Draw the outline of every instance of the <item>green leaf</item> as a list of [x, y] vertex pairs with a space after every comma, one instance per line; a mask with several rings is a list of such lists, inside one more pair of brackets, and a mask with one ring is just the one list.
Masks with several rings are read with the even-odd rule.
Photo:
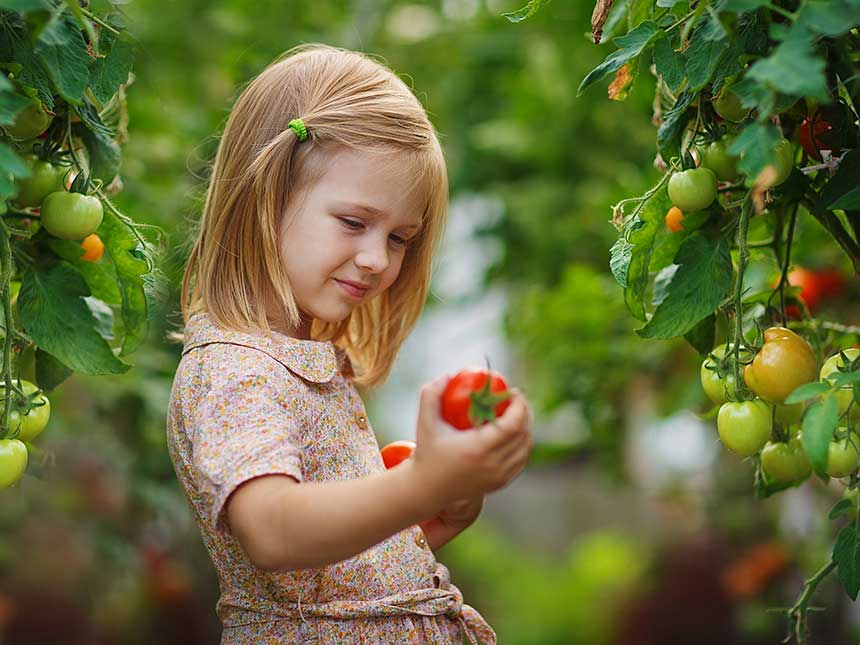
[[781, 136], [780, 132], [771, 124], [756, 123], [747, 125], [733, 141], [728, 150], [730, 154], [740, 157], [737, 167], [743, 173], [752, 178], [756, 178], [766, 166], [773, 161], [773, 152]]
[[636, 218], [627, 225], [627, 239], [633, 246], [627, 274], [627, 287], [625, 291], [625, 303], [633, 316], [642, 321], [646, 320], [644, 302], [645, 294], [649, 286], [649, 268], [657, 234], [663, 229], [665, 213], [671, 205], [665, 184], [643, 204]]
[[752, 11], [768, 4], [769, 4], [769, 0], [727, 0], [721, 7], [721, 11], [741, 13]]
[[825, 60], [815, 54], [811, 42], [807, 39], [799, 36], [787, 39], [778, 46], [771, 55], [755, 62], [747, 72], [746, 77], [759, 82], [773, 91], [800, 97], [812, 97], [824, 102], [830, 101], [825, 74]]
[[623, 288], [627, 288], [627, 273], [632, 255], [633, 245], [626, 241], [622, 235], [613, 245], [610, 250], [610, 269], [618, 284]]
[[95, 134], [108, 138], [113, 138], [116, 134], [106, 125], [105, 125], [99, 115], [98, 111], [89, 99], [85, 97], [79, 106], [75, 106], [75, 111], [78, 115], [85, 126]]
[[802, 423], [802, 439], [803, 447], [815, 472], [821, 476], [826, 477], [825, 469], [827, 465], [829, 446], [838, 425], [839, 416], [838, 403], [834, 397], [827, 397], [822, 401], [816, 403], [809, 407], [804, 415]]
[[860, 147], [850, 151], [844, 156], [836, 173], [823, 188], [817, 201], [819, 212], [838, 209], [851, 210], [860, 209], [860, 183], [858, 179], [860, 175]]
[[144, 277], [150, 270], [152, 263], [149, 259], [149, 251], [143, 247], [135, 234], [110, 208], [106, 208], [102, 222], [97, 232], [104, 243], [106, 251], [116, 268], [118, 286], [122, 297], [122, 319], [124, 326], [124, 336], [121, 355], [126, 355], [135, 350], [146, 337], [147, 303], [144, 281]]
[[30, 170], [25, 166], [20, 158], [12, 148], [4, 143], [0, 142], [0, 201], [10, 198], [17, 194], [18, 190], [16, 179], [30, 176]]
[[80, 31], [72, 20], [62, 20], [59, 29], [63, 30], [68, 39], [63, 45], [50, 45], [43, 42], [38, 42], [34, 49], [39, 60], [46, 70], [58, 93], [67, 101], [75, 105], [80, 104], [88, 83], [89, 77], [88, 64], [91, 59], [87, 52], [86, 44]]
[[831, 520], [837, 519], [849, 511], [855, 505], [852, 501], [848, 499], [842, 499], [832, 508], [827, 518]]
[[832, 37], [842, 36], [858, 24], [858, 15], [860, 15], [860, 3], [856, 0], [808, 0], [801, 5], [795, 23], [813, 32]]
[[49, 392], [72, 375], [73, 371], [53, 356], [38, 347], [35, 354], [35, 362], [36, 382], [41, 389]]
[[528, 4], [520, 9], [513, 12], [502, 13], [502, 16], [507, 18], [510, 21], [516, 23], [520, 22], [528, 18], [541, 8], [551, 0], [529, 0]]
[[90, 293], [82, 277], [70, 264], [61, 261], [48, 267], [31, 267], [25, 272], [18, 298], [18, 308], [22, 326], [37, 345], [73, 370], [89, 374], [116, 374], [125, 372], [131, 367], [117, 359], [110, 347], [99, 334], [96, 328], [97, 323], [84, 299]]
[[684, 53], [675, 52], [668, 38], [661, 38], [656, 41], [654, 46], [653, 57], [657, 72], [661, 75], [671, 91], [675, 93], [685, 78]]
[[25, 13], [39, 11], [50, 11], [52, 7], [48, 0], [0, 0], [0, 8]]
[[690, 107], [697, 94], [689, 90], [685, 90], [678, 97], [674, 106], [666, 114], [657, 134], [657, 148], [664, 160], [668, 160], [680, 154], [682, 136], [687, 124], [695, 114], [695, 110]]
[[659, 305], [648, 323], [636, 332], [642, 337], [667, 339], [685, 334], [703, 319], [713, 313], [730, 287], [732, 275], [732, 263], [728, 246], [723, 239], [712, 240], [699, 233], [695, 233], [685, 240], [678, 252], [675, 261], [679, 266], [673, 277], [666, 297]]
[[[3, 33], [2, 38], [10, 38], [8, 45], [11, 49], [14, 62], [20, 65], [21, 69], [18, 75], [18, 81], [24, 86], [36, 89], [41, 100], [50, 111], [54, 108], [54, 92], [51, 79], [40, 58], [36, 56], [25, 40], [26, 36], [22, 33], [12, 31]], [[2, 46], [5, 50], [7, 42]]]
[[94, 131], [88, 127], [74, 127], [81, 124], [75, 124], [72, 131], [81, 138], [89, 153], [90, 167], [93, 177], [101, 179], [105, 185], [109, 185], [117, 175], [121, 162], [121, 154], [119, 145], [112, 137], [105, 134], [101, 131]]
[[90, 69], [90, 85], [96, 98], [103, 105], [111, 99], [121, 85], [126, 83], [134, 61], [135, 48], [133, 43], [124, 31], [119, 37], [110, 32], [102, 32], [100, 39], [100, 53], [106, 54], [105, 58], [99, 59], [93, 63]]
[[120, 305], [122, 298], [118, 288], [116, 274], [111, 264], [103, 262], [96, 263], [82, 260], [83, 250], [78, 242], [58, 239], [59, 238], [46, 238], [47, 244], [57, 256], [70, 263], [84, 278], [90, 290], [92, 296], [110, 304]]
[[621, 68], [629, 60], [639, 55], [658, 38], [663, 37], [665, 32], [659, 30], [655, 21], [647, 20], [625, 35], [614, 39], [612, 42], [620, 48], [611, 54], [597, 67], [590, 72], [582, 81], [577, 91], [577, 97], [589, 86]]
[[807, 383], [800, 386], [791, 393], [786, 399], [784, 403], [787, 405], [802, 402], [821, 395], [826, 392], [830, 391], [831, 387], [827, 383], [819, 382]]
[[703, 88], [711, 79], [721, 59], [729, 50], [728, 40], [725, 38], [717, 40], [708, 39], [707, 29], [699, 27], [692, 35], [689, 46], [686, 52], [686, 73], [691, 91], [697, 91]]
[[9, 125], [13, 124], [18, 113], [33, 102], [30, 98], [14, 92], [11, 85], [5, 76], [0, 75], [0, 79], [3, 79], [8, 85], [8, 89], [4, 86], [0, 92], [0, 125]]
[[827, 377], [832, 382], [833, 386], [838, 388], [860, 383], [860, 371], [855, 371], [851, 372], [839, 372]]
[[716, 316], [712, 314], [701, 321], [688, 332], [684, 336], [685, 340], [701, 355], [705, 355], [709, 353], [714, 346], [716, 333]]
[[841, 529], [836, 540], [833, 551], [833, 559], [837, 565], [837, 574], [847, 595], [855, 602], [860, 588], [860, 534], [856, 523], [850, 523]]

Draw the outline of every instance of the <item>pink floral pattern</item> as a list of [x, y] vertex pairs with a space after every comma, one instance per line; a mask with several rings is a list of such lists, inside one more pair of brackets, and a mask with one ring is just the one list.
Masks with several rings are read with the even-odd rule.
[[317, 569], [271, 573], [255, 568], [230, 532], [225, 507], [229, 495], [243, 482], [263, 474], [286, 474], [300, 482], [355, 479], [384, 469], [378, 445], [361, 399], [348, 376], [352, 373], [347, 354], [330, 342], [298, 340], [275, 332], [271, 337], [220, 329], [207, 314], [196, 314], [187, 323], [183, 353], [172, 387], [167, 424], [167, 439], [171, 459], [220, 580], [221, 595], [215, 610], [224, 626], [221, 645], [302, 644], [341, 645], [356, 643], [431, 644], [496, 643], [495, 633], [475, 609], [463, 603], [462, 593], [451, 582], [447, 568], [436, 561], [419, 526], [407, 528], [350, 559]]

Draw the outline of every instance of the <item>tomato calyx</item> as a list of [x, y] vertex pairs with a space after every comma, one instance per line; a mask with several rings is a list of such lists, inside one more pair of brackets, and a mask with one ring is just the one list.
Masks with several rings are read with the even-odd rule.
[[509, 390], [499, 393], [495, 393], [491, 391], [491, 379], [487, 378], [485, 381], [483, 388], [470, 394], [470, 405], [468, 415], [470, 420], [475, 427], [492, 421], [496, 418], [496, 406], [501, 403], [508, 400], [511, 396], [511, 392]]

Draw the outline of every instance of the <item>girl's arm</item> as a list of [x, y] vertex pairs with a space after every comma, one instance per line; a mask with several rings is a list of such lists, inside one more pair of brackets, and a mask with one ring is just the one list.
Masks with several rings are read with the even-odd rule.
[[227, 501], [227, 518], [231, 529], [254, 566], [267, 571], [292, 570], [320, 567], [350, 558], [404, 529], [440, 512], [441, 505], [433, 502], [416, 482], [413, 465], [405, 462], [397, 468], [355, 480], [298, 483], [287, 475], [263, 476], [243, 483]]

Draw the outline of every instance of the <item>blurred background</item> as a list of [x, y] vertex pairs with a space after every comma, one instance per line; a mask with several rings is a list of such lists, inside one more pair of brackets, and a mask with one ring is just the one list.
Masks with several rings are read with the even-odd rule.
[[[791, 606], [807, 577], [828, 560], [834, 535], [826, 512], [842, 491], [815, 481], [761, 501], [752, 492], [753, 466], [719, 449], [712, 411], [697, 380], [701, 358], [685, 343], [641, 340], [608, 268], [609, 250], [616, 237], [610, 205], [643, 192], [654, 182], [653, 78], [644, 72], [626, 102], [610, 101], [599, 84], [577, 98], [576, 86], [613, 48], [590, 42], [591, 1], [559, 0], [516, 26], [502, 16], [525, 0], [340, 1], [288, 2], [233, 0], [225, 2], [134, 0], [124, 5], [131, 31], [140, 41], [133, 82], [128, 88], [129, 138], [123, 150], [121, 210], [167, 231], [164, 267], [172, 286], [161, 310], [153, 311], [148, 344], [133, 357], [136, 368], [120, 378], [76, 375], [53, 392], [53, 415], [27, 476], [0, 498], [0, 644], [217, 644], [217, 580], [172, 469], [165, 444], [165, 412], [180, 348], [164, 339], [180, 323], [179, 284], [188, 247], [187, 230], [200, 214], [209, 164], [238, 89], [286, 49], [298, 43], [319, 41], [379, 55], [413, 87], [440, 133], [449, 163], [452, 200], [448, 231], [425, 316], [403, 349], [388, 384], [365, 398], [380, 443], [413, 437], [419, 385], [445, 372], [489, 361], [527, 394], [535, 410], [535, 450], [529, 468], [509, 487], [491, 496], [475, 525], [437, 553], [470, 603], [494, 626], [503, 645], [773, 644], [785, 637], [784, 619], [767, 608]], [[859, 614], [832, 579], [817, 592], [826, 611], [812, 616], [813, 644], [859, 642]], [[800, 221], [796, 252], [809, 266], [848, 271], [840, 257], [820, 255], [816, 225]], [[822, 305], [837, 320], [857, 324], [856, 298], [842, 297]]]

